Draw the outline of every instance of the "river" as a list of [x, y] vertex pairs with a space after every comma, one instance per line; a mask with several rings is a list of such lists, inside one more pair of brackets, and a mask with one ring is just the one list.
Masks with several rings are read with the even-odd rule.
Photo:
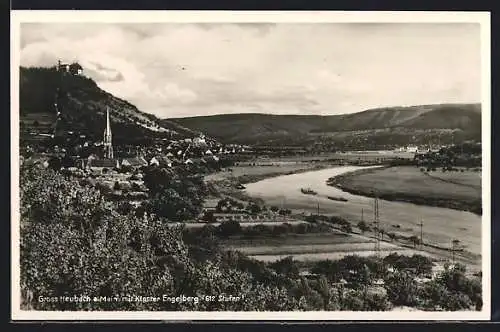
[[[334, 176], [364, 168], [356, 166], [342, 166], [332, 168], [290, 175], [279, 176], [252, 183], [247, 184], [245, 190], [248, 195], [263, 199], [267, 204], [287, 208], [297, 212], [307, 212], [316, 213], [319, 207], [320, 214], [341, 216], [355, 221], [361, 219], [362, 212], [365, 221], [369, 222], [373, 221], [374, 199], [357, 195], [353, 195], [326, 184], [327, 179]], [[481, 255], [481, 217], [472, 213], [445, 208], [417, 205], [409, 203], [388, 201], [379, 199], [379, 217], [381, 227], [388, 232], [399, 234], [420, 236], [420, 228], [418, 224], [423, 221], [423, 232], [424, 242], [450, 247], [453, 239], [458, 239], [468, 252]], [[300, 192], [300, 188], [310, 188], [318, 193], [317, 195], [306, 195]], [[349, 201], [343, 202], [330, 200], [325, 196], [343, 197]]]

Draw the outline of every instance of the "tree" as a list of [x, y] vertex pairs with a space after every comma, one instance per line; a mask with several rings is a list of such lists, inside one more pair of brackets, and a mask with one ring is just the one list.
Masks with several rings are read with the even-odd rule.
[[416, 248], [416, 246], [420, 243], [420, 239], [416, 236], [414, 235], [409, 238], [409, 239], [413, 244], [414, 248]]
[[380, 228], [379, 233], [380, 234], [382, 241], [385, 233], [385, 230], [384, 229], [381, 229]]
[[171, 188], [168, 188], [156, 193], [151, 200], [151, 205], [154, 213], [162, 217], [172, 221], [178, 222], [194, 218], [198, 215], [201, 209], [201, 205], [198, 205], [186, 196], [181, 196], [178, 192]]
[[343, 270], [341, 265], [338, 261], [326, 260], [319, 261], [312, 267], [311, 272], [317, 274], [326, 276], [330, 281], [335, 282], [339, 282], [342, 276], [342, 272]]
[[319, 280], [318, 281], [318, 291], [321, 296], [323, 300], [323, 310], [327, 311], [329, 309], [331, 294], [327, 279], [326, 280], [325, 276], [321, 276]]
[[133, 207], [127, 200], [126, 202], [122, 202], [118, 205], [117, 210], [120, 214], [125, 215], [129, 215], [127, 214], [132, 213]]
[[262, 211], [261, 210], [260, 206], [254, 203], [250, 203], [252, 204], [249, 204], [248, 209], [249, 210], [251, 214], [257, 214]]
[[388, 299], [386, 294], [372, 293], [368, 293], [365, 295], [364, 302], [364, 310], [371, 311], [385, 311], [390, 310], [391, 304]]
[[299, 268], [297, 264], [294, 260], [292, 256], [289, 256], [284, 258], [270, 264], [269, 267], [274, 270], [278, 273], [282, 274], [290, 278], [298, 278], [299, 274]]
[[482, 306], [481, 287], [479, 280], [469, 279], [465, 276], [465, 267], [458, 265], [452, 267], [446, 266], [444, 271], [431, 281], [427, 282], [423, 287], [421, 296], [424, 300], [425, 306], [434, 310], [438, 308], [449, 311], [465, 310], [469, 310], [473, 307], [480, 311]]
[[341, 226], [341, 230], [346, 233], [352, 233], [352, 226], [349, 224], [345, 224]]
[[204, 214], [202, 219], [207, 222], [212, 223], [216, 221], [216, 218], [214, 216], [214, 212], [212, 211], [206, 211]]
[[374, 271], [376, 269], [373, 263], [370, 258], [362, 257], [355, 255], [348, 255], [339, 260], [339, 261], [342, 278], [349, 282], [355, 289], [363, 287], [372, 281], [374, 274], [371, 272], [370, 265]]
[[324, 303], [323, 299], [317, 290], [313, 289], [310, 285], [310, 283], [305, 277], [301, 277], [298, 283], [292, 288], [291, 293], [292, 298], [300, 299], [303, 298], [306, 303], [304, 310], [309, 311], [313, 310], [317, 310], [320, 308], [324, 308]]
[[222, 223], [218, 226], [218, 234], [223, 237], [227, 237], [241, 233], [242, 229], [239, 222], [232, 220], [230, 221], [226, 221]]
[[[174, 288], [176, 275], [170, 272], [189, 267], [187, 251], [177, 230], [166, 226], [158, 220], [138, 218], [130, 215], [107, 218], [89, 234], [83, 232], [77, 228], [70, 228], [60, 223], [45, 225], [34, 223], [22, 228], [21, 255], [21, 277], [24, 287], [34, 293], [56, 296], [67, 294], [88, 294], [94, 296], [115, 296], [121, 294], [138, 294], [153, 296], [167, 292], [174, 292]], [[34, 301], [33, 305], [35, 309], [44, 310], [85, 310], [93, 309], [110, 310], [114, 309], [129, 310], [149, 310], [153, 308], [147, 303], [121, 301], [117, 302], [67, 302], [51, 303]], [[87, 239], [90, 235], [93, 239], [90, 244]]]
[[56, 171], [59, 171], [61, 169], [62, 165], [61, 160], [59, 158], [55, 157], [48, 159], [48, 164], [50, 168]]
[[394, 241], [397, 237], [397, 235], [393, 232], [391, 232], [387, 234], [391, 241]]
[[414, 277], [409, 273], [405, 271], [400, 271], [402, 272], [397, 272], [388, 277], [385, 281], [384, 287], [386, 288], [388, 298], [390, 302], [397, 306], [415, 306], [418, 302], [418, 286], [416, 282]]
[[341, 305], [341, 310], [352, 311], [363, 311], [365, 307], [363, 297], [363, 293], [358, 291], [359, 290], [348, 290], [343, 296], [342, 302]]
[[427, 257], [422, 255], [415, 254], [410, 257], [406, 257], [408, 261], [407, 265], [410, 267], [414, 268], [417, 274], [420, 275], [428, 274], [432, 273], [432, 270], [434, 265], [433, 260]]
[[368, 226], [365, 221], [360, 221], [357, 225], [357, 226], [360, 230], [363, 233], [369, 230], [370, 228]]

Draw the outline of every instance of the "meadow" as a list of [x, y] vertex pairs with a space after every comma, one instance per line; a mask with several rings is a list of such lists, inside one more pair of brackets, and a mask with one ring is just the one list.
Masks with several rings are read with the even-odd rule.
[[454, 184], [475, 189], [480, 192], [481, 190], [481, 182], [482, 178], [481, 176], [481, 172], [476, 172], [465, 169], [462, 168], [463, 172], [462, 171], [458, 172], [443, 172], [439, 171], [428, 173], [429, 176], [435, 179]]
[[417, 167], [405, 166], [363, 170], [346, 174], [330, 179], [329, 183], [350, 193], [372, 197], [376, 195], [386, 200], [405, 201], [417, 204], [445, 207], [454, 209], [470, 211], [476, 213], [481, 210], [481, 177], [480, 172], [467, 171], [461, 172], [442, 172], [441, 170], [426, 172]]

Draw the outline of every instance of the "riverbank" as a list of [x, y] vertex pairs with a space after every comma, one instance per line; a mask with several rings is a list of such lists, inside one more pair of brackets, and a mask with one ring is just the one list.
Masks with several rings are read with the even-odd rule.
[[211, 196], [218, 198], [230, 198], [245, 202], [253, 202], [260, 205], [264, 204], [263, 200], [247, 195], [244, 190], [238, 189], [238, 186], [258, 182], [270, 178], [286, 175], [296, 174], [326, 168], [331, 166], [324, 163], [319, 164], [308, 162], [300, 162], [284, 165], [280, 164], [268, 165], [239, 165], [205, 176], [205, 182], [210, 189]]
[[312, 166], [304, 166], [303, 168], [299, 168], [295, 170], [276, 171], [267, 173], [250, 175], [252, 174], [247, 174], [235, 177], [234, 176], [234, 181], [235, 181], [241, 184], [246, 184], [253, 183], [270, 178], [279, 176], [288, 175], [299, 174], [311, 171], [320, 170], [328, 168], [333, 166], [330, 164], [316, 164]]
[[[245, 185], [247, 189], [240, 191], [254, 199], [262, 200], [267, 206], [279, 206], [292, 211], [292, 213], [319, 214], [329, 216], [339, 216], [349, 221], [352, 225], [356, 225], [363, 217], [369, 224], [373, 214], [373, 199], [362, 195], [351, 194], [333, 186], [326, 185], [326, 179], [357, 171], [361, 169], [365, 170], [370, 168], [362, 168], [354, 166], [342, 166], [316, 171], [304, 172], [297, 174], [270, 178]], [[446, 248], [451, 247], [452, 239], [459, 239], [464, 249], [480, 257], [481, 251], [481, 219], [479, 215], [468, 212], [445, 208], [380, 199], [379, 203], [381, 227], [388, 233], [394, 233], [399, 238], [420, 237], [422, 230], [425, 244]], [[310, 188], [319, 194], [316, 195], [305, 195], [299, 190], [302, 188]], [[337, 201], [329, 199], [328, 197], [342, 197], [348, 201]], [[425, 225], [421, 231], [419, 224], [422, 220]], [[375, 168], [381, 170], [380, 166]]]
[[438, 178], [431, 176], [415, 167], [401, 167], [384, 167], [358, 170], [332, 177], [327, 180], [327, 184], [348, 193], [368, 197], [376, 197], [389, 201], [405, 202], [420, 205], [446, 208], [463, 211], [471, 212], [478, 215], [482, 215], [481, 189], [463, 185], [449, 181], [445, 182]]

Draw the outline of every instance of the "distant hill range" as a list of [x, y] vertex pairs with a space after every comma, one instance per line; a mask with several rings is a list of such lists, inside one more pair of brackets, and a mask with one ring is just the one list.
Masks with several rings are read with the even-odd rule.
[[192, 129], [202, 131], [221, 140], [249, 144], [278, 144], [289, 145], [332, 144], [341, 148], [366, 147], [377, 147], [404, 144], [431, 144], [458, 142], [469, 140], [479, 141], [481, 137], [481, 104], [440, 104], [405, 107], [390, 107], [366, 110], [358, 113], [326, 116], [304, 115], [237, 114], [230, 114], [170, 119], [170, 121]]
[[57, 137], [71, 135], [83, 135], [94, 140], [101, 140], [104, 130], [106, 109], [109, 108], [112, 124], [113, 140], [117, 143], [124, 143], [169, 137], [190, 136], [196, 134], [187, 128], [167, 120], [161, 121], [153, 115], [139, 111], [134, 105], [111, 94], [99, 88], [92, 79], [79, 75], [58, 71], [56, 67], [50, 68], [28, 68], [20, 67], [20, 118], [21, 140], [35, 141], [47, 137], [54, 133]]
[[481, 104], [450, 104], [379, 108], [351, 114], [324, 116], [304, 115], [234, 114], [168, 119], [159, 119], [153, 115], [140, 111], [134, 105], [99, 88], [93, 80], [84, 76], [59, 71], [54, 68], [20, 68], [20, 119], [21, 139], [32, 141], [49, 137], [53, 134], [57, 137], [72, 135], [83, 135], [95, 141], [101, 140], [104, 131], [106, 110], [109, 106], [114, 143], [146, 143], [155, 139], [192, 137], [202, 132], [225, 143], [234, 143], [283, 146], [318, 147], [322, 149], [368, 149], [411, 144], [447, 143], [481, 139]]

